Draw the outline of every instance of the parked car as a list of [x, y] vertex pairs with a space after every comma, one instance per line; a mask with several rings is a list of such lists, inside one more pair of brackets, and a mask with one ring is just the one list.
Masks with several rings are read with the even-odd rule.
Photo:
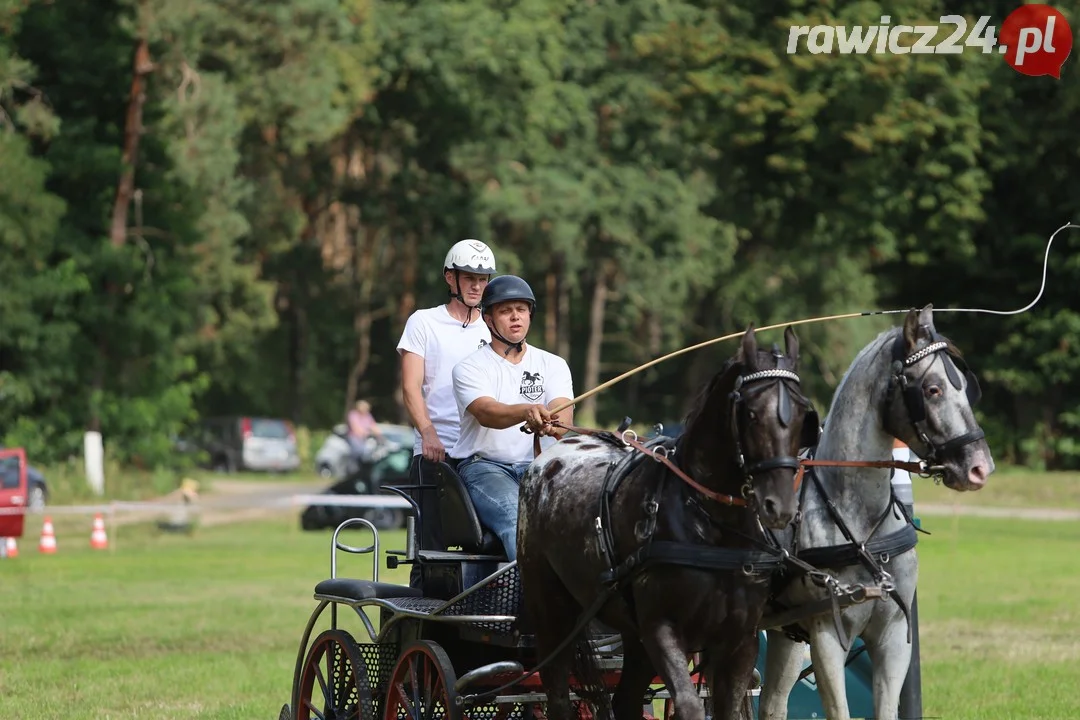
[[[350, 468], [351, 448], [346, 438], [348, 430], [346, 424], [337, 424], [332, 430], [314, 457], [315, 470], [322, 477], [328, 479], [345, 479], [355, 468]], [[413, 429], [408, 426], [378, 422], [378, 427], [387, 441], [396, 445], [412, 448], [414, 440]], [[371, 444], [373, 451], [375, 444], [373, 440]]]
[[[362, 462], [347, 462], [347, 476], [324, 490], [323, 495], [384, 495], [395, 497], [386, 493], [379, 493], [379, 488], [386, 484], [407, 484], [412, 457], [413, 442], [411, 432], [404, 444], [387, 439], [383, 442]], [[311, 505], [301, 513], [301, 528], [306, 530], [334, 529], [347, 518], [366, 518], [380, 530], [401, 528], [404, 524], [405, 514], [400, 508], [370, 508], [328, 505]]]
[[[39, 469], [28, 464], [26, 467], [27, 483], [27, 498], [26, 507], [32, 511], [42, 511], [46, 506], [49, 495], [46, 479]], [[6, 448], [0, 444], [0, 452]]]
[[200, 425], [195, 444], [209, 455], [210, 468], [220, 472], [233, 472], [242, 470], [263, 471], [292, 471], [300, 466], [301, 460], [298, 452], [295, 433], [291, 422], [282, 419], [241, 416], [205, 419]]

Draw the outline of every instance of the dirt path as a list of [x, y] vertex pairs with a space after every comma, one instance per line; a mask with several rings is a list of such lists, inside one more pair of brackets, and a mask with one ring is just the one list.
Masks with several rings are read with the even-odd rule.
[[[325, 480], [316, 479], [306, 482], [288, 482], [220, 477], [211, 479], [209, 490], [199, 494], [196, 504], [188, 510], [198, 517], [200, 525], [209, 526], [249, 521], [289, 513], [300, 514], [302, 507], [291, 503], [290, 498], [295, 495], [320, 493], [326, 486]], [[1080, 510], [1055, 508], [1019, 508], [950, 504], [916, 503], [915, 515], [940, 517], [953, 515], [1050, 521], [1080, 521]], [[161, 508], [142, 512], [123, 512], [113, 519], [118, 524], [160, 520], [170, 516], [182, 517], [184, 508], [179, 490], [154, 502], [175, 507], [175, 512]]]
[[998, 518], [1008, 518], [1032, 520], [1063, 521], [1080, 521], [1080, 510], [1075, 510], [1055, 508], [1019, 508], [965, 505], [915, 504], [915, 516], [944, 516], [959, 515]]
[[252, 479], [235, 479], [220, 477], [211, 479], [208, 488], [199, 492], [192, 503], [186, 505], [182, 492], [178, 490], [148, 502], [145, 510], [132, 506], [126, 507], [111, 518], [111, 524], [118, 526], [161, 521], [183, 524], [197, 519], [199, 526], [212, 526], [254, 520], [290, 513], [299, 514], [302, 508], [291, 503], [290, 498], [295, 495], [320, 493], [327, 485], [326, 480], [316, 479], [306, 482], [288, 482]]

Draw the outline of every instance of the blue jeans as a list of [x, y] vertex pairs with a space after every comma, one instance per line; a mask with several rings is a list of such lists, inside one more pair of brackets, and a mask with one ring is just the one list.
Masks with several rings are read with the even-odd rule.
[[506, 463], [490, 460], [474, 455], [460, 461], [457, 470], [473, 503], [481, 525], [489, 530], [500, 539], [507, 557], [511, 561], [516, 560], [516, 546], [519, 484], [530, 462]]

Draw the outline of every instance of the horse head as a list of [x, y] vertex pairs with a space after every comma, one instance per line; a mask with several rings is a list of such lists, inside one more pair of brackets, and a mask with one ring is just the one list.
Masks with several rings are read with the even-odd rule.
[[931, 304], [920, 310], [913, 309], [907, 315], [902, 329], [892, 343], [892, 359], [885, 400], [884, 425], [886, 430], [913, 450], [940, 473], [945, 486], [959, 491], [979, 490], [996, 468], [988, 444], [972, 409], [981, 396], [977, 378], [968, 368], [959, 350], [934, 328]]
[[717, 475], [709, 468], [724, 468], [730, 482], [737, 479], [741, 494], [766, 527], [780, 530], [789, 524], [797, 510], [794, 476], [799, 467], [798, 448], [815, 444], [819, 427], [816, 411], [799, 390], [798, 361], [799, 343], [790, 326], [785, 332], [786, 353], [774, 345], [771, 351], [758, 348], [754, 328], [750, 325], [743, 337], [739, 352], [714, 379], [707, 391], [703, 406], [688, 415], [685, 433], [696, 472]]

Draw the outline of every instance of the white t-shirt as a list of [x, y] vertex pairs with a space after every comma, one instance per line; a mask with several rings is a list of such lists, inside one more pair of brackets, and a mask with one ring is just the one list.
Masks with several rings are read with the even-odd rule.
[[[459, 437], [459, 414], [452, 386], [452, 370], [459, 361], [491, 341], [490, 332], [482, 319], [476, 318], [464, 329], [461, 320], [454, 319], [445, 304], [436, 307], [418, 310], [409, 317], [397, 347], [399, 354], [406, 350], [424, 358], [424, 373], [422, 392], [430, 418], [439, 438], [448, 452], [453, 448]], [[422, 440], [418, 429], [414, 429], [414, 455], [422, 453]]]
[[[574, 398], [570, 369], [563, 358], [527, 344], [521, 362], [514, 364], [490, 347], [475, 351], [462, 360], [453, 370], [453, 389], [461, 416], [461, 435], [450, 457], [461, 459], [477, 454], [493, 460], [510, 463], [531, 461], [533, 457], [533, 436], [520, 431], [518, 423], [506, 429], [484, 428], [466, 408], [477, 398], [488, 396], [503, 404], [538, 403], [547, 405], [558, 398]], [[541, 437], [541, 448], [553, 444], [557, 438]]]

